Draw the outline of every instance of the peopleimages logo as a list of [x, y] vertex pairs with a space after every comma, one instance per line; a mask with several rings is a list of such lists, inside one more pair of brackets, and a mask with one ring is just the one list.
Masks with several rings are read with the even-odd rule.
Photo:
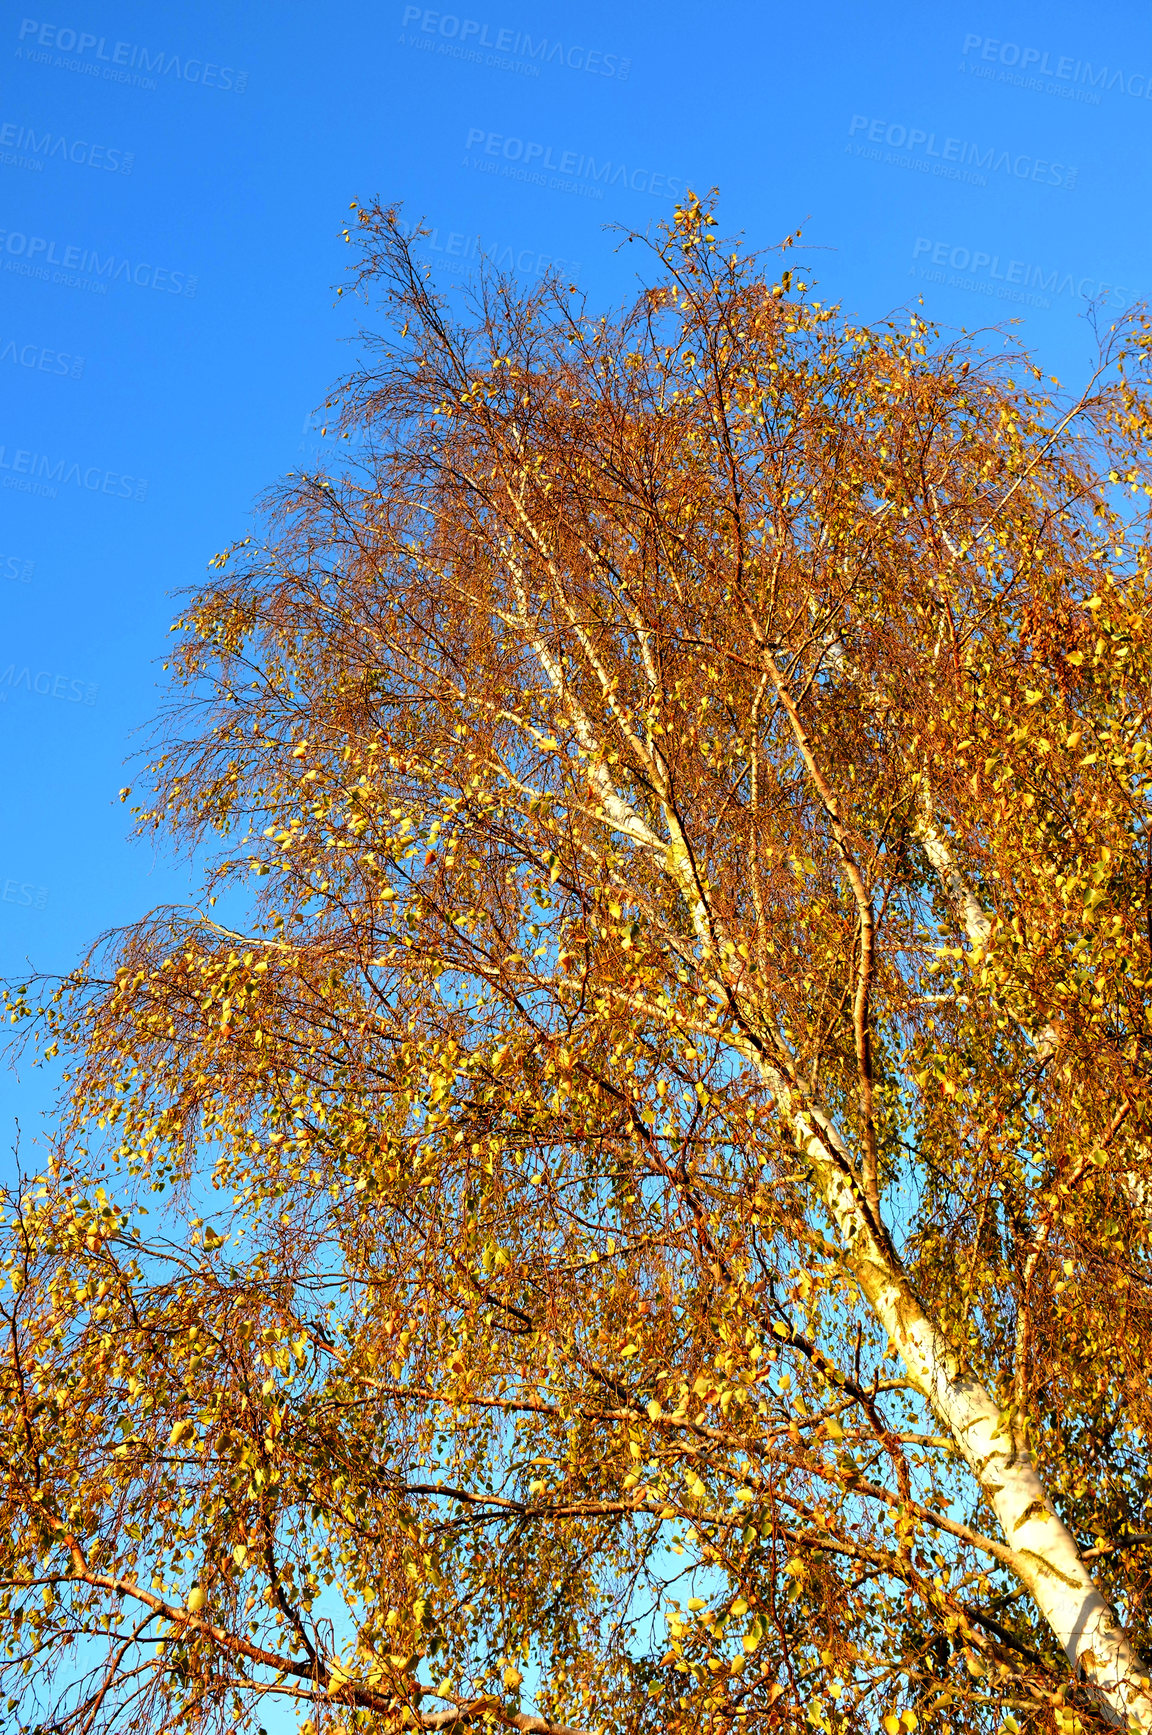
[[481, 262], [501, 272], [539, 278], [550, 270], [560, 271], [569, 279], [577, 277], [581, 268], [580, 263], [562, 256], [545, 253], [532, 246], [519, 246], [462, 231], [442, 231], [437, 227], [425, 231], [417, 227], [408, 234], [414, 244], [448, 262], [456, 263]]
[[36, 564], [31, 560], [19, 555], [0, 553], [0, 579], [23, 583], [31, 583]]
[[5, 269], [46, 281], [106, 294], [110, 283], [123, 282], [139, 287], [191, 298], [197, 294], [198, 278], [183, 272], [74, 244], [69, 244], [19, 231], [0, 230], [0, 254]]
[[0, 123], [0, 161], [6, 165], [41, 170], [45, 160], [58, 160], [109, 172], [131, 174], [134, 164], [134, 153], [79, 138], [73, 138], [13, 122]]
[[3, 888], [0, 892], [0, 898], [4, 902], [27, 908], [42, 909], [46, 907], [49, 893], [47, 888], [27, 882], [19, 882], [11, 877], [6, 877], [3, 882]]
[[29, 664], [19, 668], [12, 662], [0, 671], [0, 703], [7, 701], [9, 691], [27, 690], [30, 694], [91, 706], [95, 704], [98, 689], [96, 684], [50, 671], [31, 672]]
[[467, 133], [465, 151], [483, 146], [475, 158], [465, 157], [463, 166], [499, 174], [559, 190], [602, 200], [605, 188], [619, 186], [656, 197], [675, 198], [682, 194], [682, 179], [668, 174], [596, 157], [539, 142], [473, 127]]
[[1058, 55], [1053, 51], [969, 32], [964, 38], [963, 55], [973, 57], [972, 67], [963, 62], [961, 70], [975, 72], [988, 65], [988, 76], [995, 76], [994, 68], [1005, 69], [1011, 75], [1003, 80], [1042, 90], [1054, 89], [1040, 82], [1045, 78], [1062, 82], [1066, 88], [1058, 93], [1098, 103], [1101, 92], [1118, 93], [1139, 99], [1152, 99], [1152, 74], [1131, 72], [1066, 55]]
[[[888, 160], [926, 172], [933, 172], [987, 186], [983, 171], [1005, 174], [1013, 178], [1071, 190], [1078, 177], [1078, 169], [1044, 158], [950, 136], [941, 135], [919, 128], [854, 114], [849, 127], [850, 141], [862, 133], [863, 139], [847, 149], [876, 160]], [[909, 153], [905, 159], [883, 157], [880, 152], [867, 147], [882, 145]]]
[[200, 58], [187, 58], [163, 49], [152, 49], [136, 43], [117, 41], [109, 45], [109, 38], [25, 17], [19, 26], [17, 56], [36, 64], [47, 64], [96, 76], [115, 82], [138, 85], [149, 90], [158, 88], [154, 75], [241, 94], [246, 88], [249, 73]]
[[57, 376], [78, 379], [82, 376], [86, 359], [35, 343], [23, 342], [10, 337], [0, 339], [0, 363], [7, 362], [34, 371], [44, 372]]
[[0, 445], [0, 487], [47, 498], [57, 498], [60, 487], [75, 486], [82, 491], [141, 502], [147, 498], [148, 481], [97, 466], [61, 458], [56, 459], [33, 450]]
[[601, 50], [530, 35], [513, 28], [495, 26], [480, 20], [464, 19], [452, 13], [442, 13], [415, 5], [406, 5], [402, 17], [402, 28], [417, 26], [410, 38], [400, 38], [408, 46], [426, 48], [538, 77], [540, 65], [559, 66], [576, 71], [624, 81], [629, 77], [632, 60]]
[[[1126, 308], [1141, 298], [1138, 291], [1119, 284], [1113, 284], [1094, 275], [1074, 272], [1049, 264], [1040, 264], [986, 250], [918, 236], [913, 244], [912, 257], [921, 264], [913, 273], [929, 281], [948, 282], [943, 269], [968, 276], [955, 279], [954, 286], [976, 289], [1006, 299], [1026, 299], [1044, 307], [1051, 305], [1047, 299], [1036, 303], [1034, 295], [1054, 296], [1067, 295], [1078, 301]], [[1008, 293], [1010, 287], [1032, 292], [1027, 298]], [[1005, 285], [1003, 293], [994, 287], [999, 284]], [[936, 268], [932, 273], [924, 268], [929, 266]]]

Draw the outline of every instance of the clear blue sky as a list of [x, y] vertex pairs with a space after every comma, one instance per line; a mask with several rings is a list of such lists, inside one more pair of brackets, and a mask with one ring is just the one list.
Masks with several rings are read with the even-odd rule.
[[[1047, 368], [1071, 384], [1087, 376], [1093, 351], [1085, 298], [1105, 295], [1106, 311], [1151, 292], [1152, 9], [1128, 0], [1109, 6], [888, 3], [810, 6], [682, 0], [626, 5], [467, 0], [455, 11], [363, 0], [89, 4], [87, 0], [16, 0], [0, 21], [0, 743], [0, 973], [67, 968], [93, 936], [184, 892], [184, 872], [129, 841], [116, 793], [158, 699], [174, 592], [198, 581], [211, 554], [247, 530], [252, 499], [281, 473], [315, 460], [309, 418], [331, 379], [350, 365], [351, 310], [332, 293], [349, 257], [339, 235], [350, 201], [379, 195], [428, 220], [448, 272], [480, 241], [529, 280], [547, 258], [563, 260], [597, 305], [629, 294], [633, 262], [602, 226], [639, 227], [669, 215], [676, 189], [720, 187], [722, 226], [769, 245], [800, 226], [825, 297], [874, 318], [919, 296], [942, 323], [978, 327], [1014, 319]], [[3, 1078], [4, 1149], [18, 1114], [28, 1143], [46, 1095], [41, 1080]]]

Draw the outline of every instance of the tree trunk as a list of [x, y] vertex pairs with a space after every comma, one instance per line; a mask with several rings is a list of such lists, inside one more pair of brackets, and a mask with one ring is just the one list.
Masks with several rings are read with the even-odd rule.
[[[980, 1381], [962, 1369], [951, 1347], [916, 1299], [898, 1260], [858, 1191], [850, 1156], [831, 1121], [799, 1098], [790, 1080], [766, 1058], [743, 1046], [745, 1058], [755, 1061], [797, 1143], [812, 1164], [851, 1271], [903, 1361], [909, 1379], [931, 1407], [973, 1473], [1015, 1557], [1015, 1569], [1067, 1656], [1075, 1675], [1089, 1687], [1099, 1712], [1121, 1728], [1152, 1732], [1152, 1693], [1148, 1674], [1081, 1559], [1074, 1537], [1057, 1515], [1030, 1455], [1017, 1450], [1007, 1420]], [[665, 844], [644, 822], [607, 773], [607, 756], [591, 719], [567, 689], [560, 666], [533, 628], [528, 613], [523, 575], [513, 561], [512, 575], [521, 612], [520, 626], [589, 760], [589, 781], [605, 820], [643, 848], [664, 856], [665, 870], [687, 903], [696, 937], [706, 951], [716, 948], [717, 934], [703, 889], [696, 877], [671, 800], [661, 801], [671, 841]], [[934, 822], [930, 791], [925, 786], [918, 813], [918, 832], [931, 862], [974, 945], [984, 943], [991, 926]], [[654, 787], [666, 798], [662, 765], [650, 754], [646, 766]], [[808, 746], [793, 710], [793, 720], [802, 749]]]
[[[1016, 1451], [1008, 1422], [983, 1384], [960, 1366], [952, 1349], [918, 1303], [896, 1261], [875, 1235], [850, 1178], [833, 1128], [825, 1123], [814, 1130], [810, 1111], [788, 1114], [794, 1130], [813, 1166], [854, 1275], [904, 1363], [909, 1379], [929, 1404], [967, 1463], [997, 1519], [1015, 1559], [1015, 1570], [1067, 1655], [1075, 1676], [1089, 1686], [1100, 1712], [1119, 1727], [1142, 1731], [1152, 1730], [1152, 1698], [1148, 1670], [1131, 1645], [1082, 1560], [1075, 1539], [1057, 1515], [1029, 1453]], [[769, 1080], [780, 1101], [781, 1089], [790, 1097], [785, 1081], [773, 1073]]]

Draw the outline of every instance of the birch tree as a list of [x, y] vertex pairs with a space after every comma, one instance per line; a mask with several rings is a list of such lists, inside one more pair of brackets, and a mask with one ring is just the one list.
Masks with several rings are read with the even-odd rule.
[[16, 1035], [64, 1070], [51, 1150], [7, 1200], [1, 1628], [12, 1726], [42, 1730], [253, 1728], [577, 1731], [1152, 1729], [1148, 1672], [1152, 889], [1148, 322], [1138, 313], [1107, 335], [1093, 380], [1071, 401], [1018, 348], [937, 333], [917, 311], [870, 328], [821, 303], [788, 262], [717, 242], [712, 211], [692, 198], [642, 257], [646, 287], [621, 315], [594, 317], [562, 281], [525, 294], [494, 277], [467, 318], [452, 316], [418, 268], [394, 211], [356, 210], [354, 283], [372, 311], [364, 365], [332, 394], [327, 473], [289, 477], [183, 610], [140, 829], [190, 851], [204, 896], [103, 940], [70, 979], [11, 990]]

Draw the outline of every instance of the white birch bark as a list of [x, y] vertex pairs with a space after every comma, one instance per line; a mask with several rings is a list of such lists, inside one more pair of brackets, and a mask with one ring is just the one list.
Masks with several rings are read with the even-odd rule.
[[[961, 869], [951, 845], [936, 823], [930, 784], [925, 777], [919, 792], [914, 827], [946, 898], [956, 914], [974, 951], [982, 951], [993, 931], [992, 921], [976, 896]], [[1131, 1170], [1123, 1170], [1118, 1177], [1133, 1210], [1147, 1215], [1150, 1204], [1150, 1188], [1144, 1177]], [[1047, 1060], [1057, 1051], [1060, 1039], [1056, 1025], [1049, 1020], [1038, 1031], [1019, 1023], [1023, 1034], [1034, 1046], [1038, 1059]]]
[[[908, 1376], [958, 1448], [997, 1519], [1015, 1559], [1015, 1569], [1069, 1660], [1075, 1676], [1089, 1688], [1100, 1712], [1119, 1728], [1152, 1732], [1152, 1688], [1147, 1671], [1082, 1560], [1074, 1537], [1058, 1516], [1030, 1454], [1016, 1448], [1009, 1423], [984, 1385], [960, 1364], [952, 1348], [915, 1297], [897, 1259], [874, 1232], [855, 1183], [850, 1155], [832, 1123], [798, 1095], [785, 1075], [759, 1055], [754, 1057], [781, 1115], [812, 1167], [850, 1270], [902, 1360]], [[513, 566], [519, 629], [529, 643], [587, 761], [589, 781], [607, 821], [663, 865], [688, 904], [697, 938], [707, 952], [715, 942], [710, 912], [691, 866], [686, 841], [675, 823], [668, 841], [660, 840], [609, 778], [606, 745], [566, 684], [561, 667], [531, 623], [523, 574]], [[936, 828], [928, 790], [920, 811], [919, 835], [930, 860], [973, 945], [986, 943], [992, 925], [965, 881], [944, 836]]]
[[[817, 1124], [812, 1112], [795, 1112], [787, 1095], [783, 1104], [798, 1142], [811, 1160], [852, 1269], [877, 1318], [901, 1356], [908, 1375], [957, 1446], [995, 1514], [1015, 1559], [1015, 1569], [1064, 1651], [1076, 1675], [1092, 1688], [1100, 1710], [1121, 1728], [1152, 1731], [1152, 1701], [1148, 1673], [1083, 1562], [1073, 1535], [1058, 1517], [1030, 1454], [1016, 1450], [1008, 1422], [983, 1384], [961, 1367], [946, 1339], [930, 1321], [886, 1249], [877, 1243], [845, 1167], [834, 1128]], [[788, 1090], [784, 1080], [767, 1079], [774, 1091]]]
[[[809, 1105], [800, 1105], [789, 1081], [771, 1064], [758, 1060], [760, 1070], [800, 1148], [810, 1160], [847, 1261], [873, 1311], [901, 1357], [908, 1377], [954, 1442], [995, 1515], [1015, 1559], [1015, 1569], [1069, 1660], [1074, 1674], [1090, 1688], [1101, 1712], [1119, 1727], [1152, 1732], [1152, 1692], [1147, 1671], [1085, 1565], [1073, 1536], [1058, 1516], [1030, 1454], [1016, 1448], [1009, 1423], [984, 1385], [961, 1365], [947, 1341], [923, 1310], [890, 1252], [876, 1238], [851, 1177], [851, 1159], [833, 1125]], [[935, 833], [924, 841], [946, 871], [950, 866], [973, 928], [985, 939], [992, 928]], [[697, 891], [674, 847], [666, 854], [667, 869], [686, 894]]]

